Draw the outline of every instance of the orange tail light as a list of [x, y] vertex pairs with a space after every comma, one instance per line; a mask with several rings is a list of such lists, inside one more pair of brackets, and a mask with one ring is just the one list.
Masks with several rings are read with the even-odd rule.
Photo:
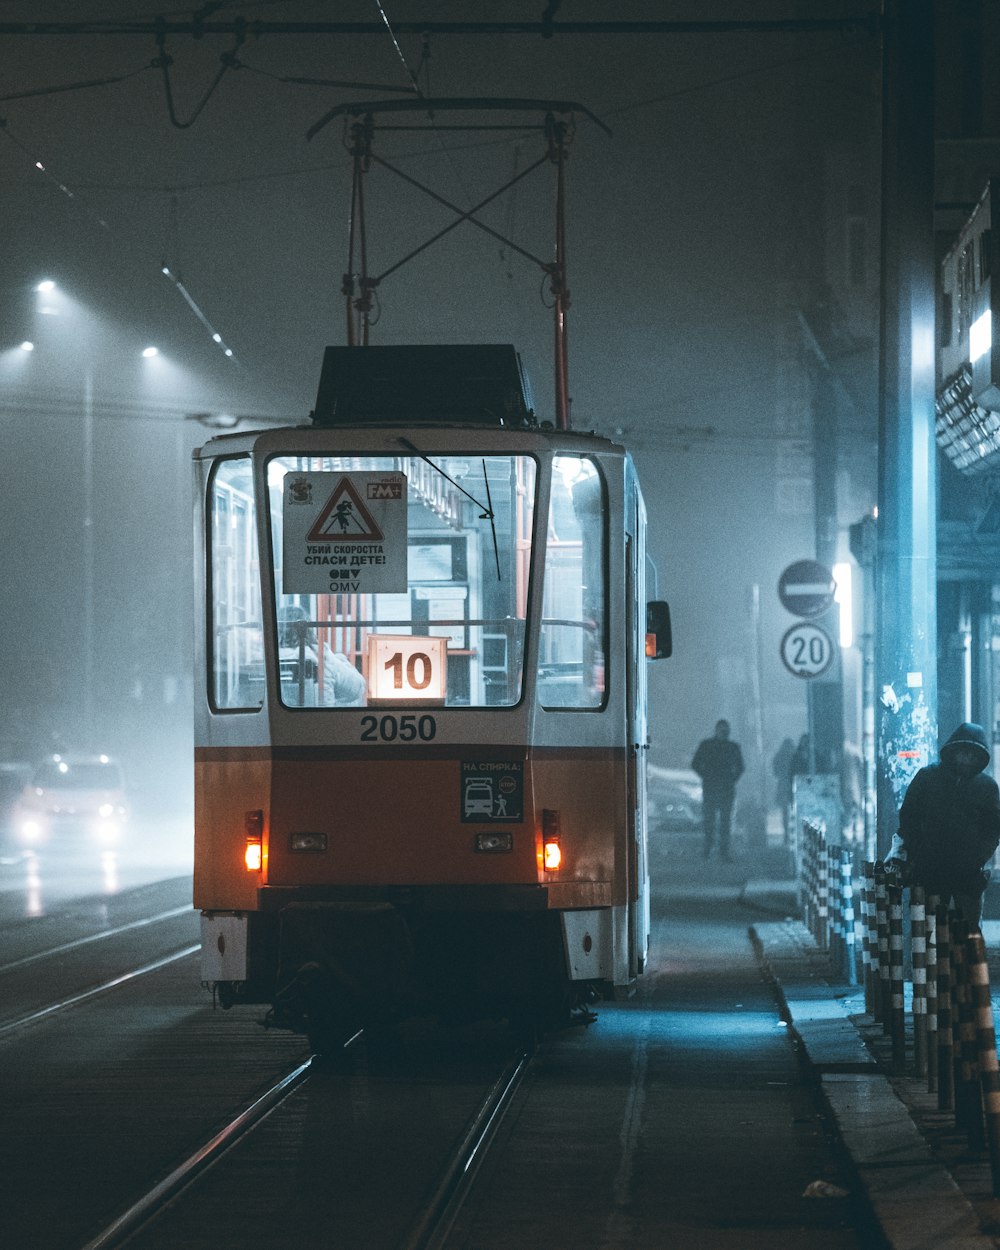
[[247, 871], [252, 872], [258, 872], [262, 871], [263, 855], [263, 811], [257, 810], [245, 813], [245, 825], [246, 837], [244, 857]]
[[560, 814], [558, 810], [548, 809], [543, 809], [542, 816], [543, 864], [545, 871], [554, 872], [560, 868], [562, 856], [561, 847], [561, 829]]

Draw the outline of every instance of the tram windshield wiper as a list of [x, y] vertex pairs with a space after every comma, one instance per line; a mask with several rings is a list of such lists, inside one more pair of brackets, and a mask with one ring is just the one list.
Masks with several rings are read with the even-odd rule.
[[482, 460], [484, 479], [487, 501], [485, 505], [467, 490], [411, 442], [407, 438], [400, 437], [399, 442], [410, 451], [434, 469], [480, 510], [480, 520], [489, 520], [497, 570], [498, 580], [502, 581], [495, 521], [485, 461]]

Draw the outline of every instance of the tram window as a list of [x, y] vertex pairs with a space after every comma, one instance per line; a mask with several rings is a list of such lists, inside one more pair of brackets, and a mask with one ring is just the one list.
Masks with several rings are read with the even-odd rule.
[[215, 710], [255, 710], [264, 703], [265, 676], [258, 547], [250, 460], [246, 458], [219, 461], [213, 474], [210, 487], [209, 603], [210, 607], [210, 702]]
[[[285, 706], [313, 708], [377, 702], [421, 703], [424, 690], [442, 691], [446, 707], [510, 706], [520, 701], [537, 471], [533, 457], [512, 455], [430, 455], [425, 460], [414, 456], [276, 456], [268, 462], [272, 567], [278, 637], [279, 691]], [[378, 567], [352, 579], [350, 557], [358, 541], [349, 528], [363, 512], [353, 501], [347, 525], [339, 525], [338, 504], [345, 499], [367, 501], [368, 475], [405, 477], [406, 521], [401, 540], [406, 555], [397, 573], [380, 579]], [[375, 685], [368, 668], [373, 652], [369, 641], [376, 636], [445, 638], [446, 646], [403, 648], [419, 658], [418, 681]], [[321, 532], [324, 541], [293, 540], [294, 526], [300, 525], [301, 533]], [[366, 517], [370, 531], [384, 517], [375, 501]], [[432, 674], [423, 667], [441, 653], [445, 672]], [[341, 690], [334, 689], [328, 677], [334, 666], [344, 679]], [[485, 507], [486, 499], [493, 510], [492, 526]], [[345, 666], [356, 674], [356, 683], [349, 680]]]
[[606, 614], [605, 491], [595, 463], [587, 457], [559, 456], [553, 460], [551, 502], [547, 537], [539, 661], [539, 697], [543, 706], [550, 709], [596, 709], [603, 706], [605, 697]]

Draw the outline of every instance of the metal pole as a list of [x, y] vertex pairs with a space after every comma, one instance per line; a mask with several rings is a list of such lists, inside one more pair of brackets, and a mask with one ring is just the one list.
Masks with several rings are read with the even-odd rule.
[[905, 1003], [902, 890], [898, 884], [887, 885], [889, 921], [890, 992], [891, 997], [890, 1026], [892, 1069], [895, 1074], [901, 1074], [905, 1067]]
[[876, 1019], [882, 1024], [884, 1034], [889, 1032], [890, 1000], [889, 931], [887, 871], [883, 862], [877, 861], [874, 866], [878, 967], [878, 977], [876, 985]]
[[937, 1091], [938, 1074], [937, 1057], [938, 1040], [937, 1036], [938, 1024], [938, 962], [937, 939], [937, 912], [940, 905], [940, 898], [935, 894], [927, 896], [925, 908], [926, 922], [926, 964], [927, 998], [926, 1008], [928, 1061], [927, 1066], [927, 1089], [930, 1094]]
[[936, 495], [933, 183], [934, 167], [933, 124], [933, 0], [885, 0], [883, 51], [882, 306], [880, 375], [879, 512], [877, 527], [877, 673], [878, 855], [886, 854], [895, 828], [896, 809], [916, 769], [930, 761], [936, 745], [937, 689], [936, 658]]
[[568, 346], [567, 313], [570, 301], [567, 280], [565, 230], [565, 183], [564, 170], [566, 155], [566, 122], [556, 122], [550, 113], [546, 120], [551, 158], [556, 165], [557, 175], [555, 242], [555, 260], [549, 271], [554, 301], [555, 424], [557, 429], [566, 430], [570, 429], [568, 381]]
[[877, 942], [877, 930], [875, 920], [875, 864], [871, 861], [866, 861], [863, 866], [863, 879], [861, 908], [863, 939], [863, 978], [865, 994], [865, 1012], [874, 1018], [876, 1014]]
[[950, 1110], [954, 1109], [953, 1028], [951, 982], [951, 933], [949, 912], [946, 904], [940, 904], [937, 913], [938, 980], [938, 1110]]
[[1000, 1066], [998, 1062], [995, 1027], [991, 998], [988, 966], [984, 940], [981, 932], [977, 931], [970, 936], [970, 979], [973, 990], [976, 1018], [978, 1057], [981, 1091], [985, 1114], [986, 1139], [989, 1150], [993, 1196], [1000, 1197]]
[[83, 482], [84, 601], [83, 609], [84, 697], [84, 733], [86, 742], [91, 745], [95, 739], [94, 713], [95, 633], [94, 591], [95, 563], [93, 516], [94, 480], [94, 412], [92, 371], [88, 364], [84, 375]]
[[912, 1004], [914, 1047], [914, 1075], [926, 1078], [928, 1065], [927, 1026], [927, 943], [926, 902], [924, 888], [914, 885], [910, 891], [911, 939], [912, 967]]

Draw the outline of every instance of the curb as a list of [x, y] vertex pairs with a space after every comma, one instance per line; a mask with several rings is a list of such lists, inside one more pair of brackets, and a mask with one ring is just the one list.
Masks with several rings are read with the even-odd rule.
[[935, 1159], [928, 1144], [885, 1074], [881, 1073], [850, 1018], [849, 1004], [856, 1006], [863, 993], [856, 987], [830, 985], [826, 958], [800, 921], [753, 924], [748, 932], [762, 971], [774, 988], [782, 1019], [787, 1023], [817, 1079], [818, 1086], [876, 1220], [891, 1250], [997, 1250], [997, 1240], [983, 1232], [974, 1209], [946, 1169]]

